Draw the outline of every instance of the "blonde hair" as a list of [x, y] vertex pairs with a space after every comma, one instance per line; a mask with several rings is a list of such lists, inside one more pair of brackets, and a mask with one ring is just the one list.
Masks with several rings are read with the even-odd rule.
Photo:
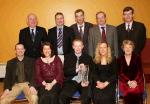
[[99, 53], [100, 47], [99, 46], [103, 43], [107, 44], [107, 54], [106, 59], [108, 64], [110, 64], [112, 61], [111, 49], [109, 45], [108, 46], [107, 42], [99, 42], [97, 45], [96, 49], [95, 54], [94, 62], [97, 64], [101, 63], [101, 58], [100, 51]]
[[131, 45], [133, 50], [134, 50], [135, 46], [133, 41], [129, 40], [124, 40], [122, 43], [121, 49], [122, 48], [123, 49], [125, 45]]

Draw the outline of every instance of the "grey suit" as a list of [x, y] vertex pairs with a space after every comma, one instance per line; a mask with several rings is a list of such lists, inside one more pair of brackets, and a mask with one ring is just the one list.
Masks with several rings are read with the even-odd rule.
[[[112, 57], [118, 57], [118, 43], [117, 32], [116, 27], [115, 27], [111, 25], [108, 25], [107, 23], [106, 28], [106, 39], [108, 43], [110, 46], [112, 53]], [[89, 49], [88, 47], [89, 51], [89, 55], [92, 55], [90, 56], [94, 57], [95, 51], [97, 44], [101, 39], [101, 33], [98, 25], [93, 27], [89, 30], [89, 39], [88, 37]]]

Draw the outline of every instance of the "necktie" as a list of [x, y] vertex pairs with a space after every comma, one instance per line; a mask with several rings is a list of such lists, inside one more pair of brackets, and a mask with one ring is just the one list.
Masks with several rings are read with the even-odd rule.
[[34, 30], [35, 29], [31, 29], [31, 33], [32, 41], [34, 42], [35, 39]]
[[102, 40], [105, 41], [106, 41], [106, 38], [105, 27], [101, 27], [102, 31]]
[[128, 23], [127, 28], [128, 33], [130, 30], [130, 25]]
[[62, 28], [59, 28], [58, 31], [57, 43], [57, 47], [60, 48], [62, 47], [63, 43], [63, 39]]
[[83, 38], [83, 34], [82, 27], [84, 26], [81, 26], [83, 25], [79, 26], [79, 33], [82, 40]]
[[79, 66], [79, 57], [77, 57], [76, 66], [77, 69]]

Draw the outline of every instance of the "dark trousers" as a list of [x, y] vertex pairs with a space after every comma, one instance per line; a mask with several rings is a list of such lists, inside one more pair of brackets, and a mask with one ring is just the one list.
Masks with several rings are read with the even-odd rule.
[[81, 104], [90, 104], [89, 89], [89, 87], [82, 87], [80, 83], [78, 83], [75, 81], [68, 81], [64, 83], [64, 86], [61, 93], [60, 92], [59, 100], [59, 104], [70, 104], [70, 101], [72, 97], [76, 91], [80, 91], [81, 93]]
[[50, 91], [44, 89], [46, 88], [44, 87], [43, 86], [38, 88], [38, 89], [39, 103], [37, 104], [59, 104], [59, 103], [58, 99], [59, 101], [58, 97], [60, 96], [58, 96], [60, 92], [61, 88], [61, 86], [59, 84], [55, 84]]
[[127, 104], [143, 104], [143, 99], [142, 94], [128, 94], [128, 95], [124, 97], [124, 103]]
[[96, 104], [116, 104], [115, 101], [115, 88], [109, 87], [105, 87], [107, 88], [100, 90], [102, 89], [96, 88], [91, 89], [93, 90], [93, 103]]

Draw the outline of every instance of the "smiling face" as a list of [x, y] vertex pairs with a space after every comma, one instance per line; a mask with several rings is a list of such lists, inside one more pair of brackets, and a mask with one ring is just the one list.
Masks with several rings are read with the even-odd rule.
[[25, 49], [23, 45], [21, 44], [17, 44], [15, 48], [16, 56], [19, 57], [23, 57], [24, 55]]
[[123, 48], [123, 50], [125, 53], [125, 55], [131, 55], [133, 51], [133, 46], [129, 44], [125, 44]]
[[133, 20], [133, 14], [132, 10], [128, 10], [130, 11], [125, 11], [123, 14], [123, 20], [128, 23], [132, 22]]
[[45, 57], [50, 57], [51, 55], [51, 50], [50, 46], [46, 45], [44, 45], [43, 48], [43, 53]]
[[56, 25], [59, 26], [63, 26], [64, 24], [64, 16], [59, 14], [57, 16], [56, 14], [55, 21]]
[[35, 14], [29, 14], [27, 18], [27, 23], [29, 27], [34, 28], [36, 27], [37, 23], [37, 18]]
[[105, 25], [106, 23], [106, 17], [104, 13], [98, 13], [96, 16], [97, 24], [100, 25]]
[[84, 46], [83, 47], [83, 42], [81, 41], [74, 41], [72, 46], [74, 50], [75, 54], [81, 54]]
[[77, 12], [79, 13], [75, 13], [75, 21], [79, 24], [83, 24], [84, 22], [84, 14], [81, 12]]
[[107, 56], [108, 51], [108, 47], [106, 43], [101, 43], [99, 46], [99, 54], [102, 56]]

